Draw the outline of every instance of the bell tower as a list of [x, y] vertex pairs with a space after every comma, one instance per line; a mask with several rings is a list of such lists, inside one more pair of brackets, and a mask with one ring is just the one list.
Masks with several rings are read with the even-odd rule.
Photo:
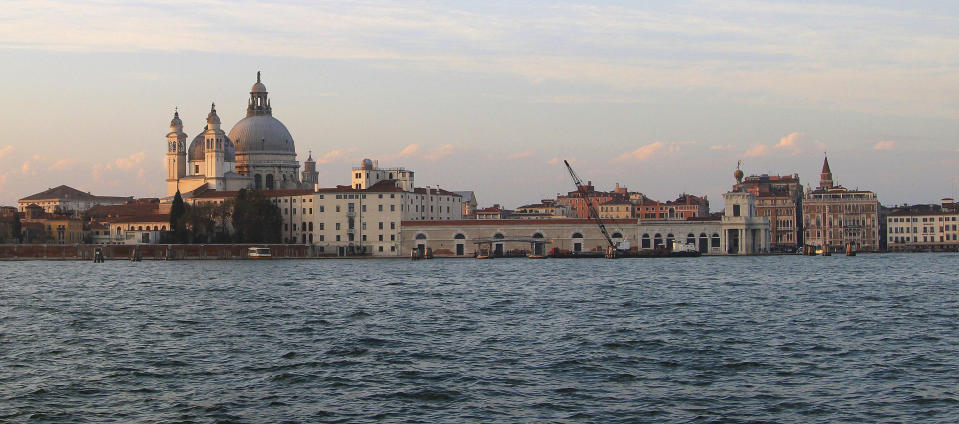
[[187, 135], [183, 131], [183, 125], [181, 120], [178, 115], [178, 110], [175, 109], [174, 116], [170, 123], [170, 131], [167, 135], [167, 168], [168, 172], [167, 183], [167, 191], [169, 196], [173, 196], [178, 189], [179, 179], [186, 176], [186, 148], [185, 144]]
[[224, 174], [226, 170], [225, 159], [225, 140], [226, 136], [223, 130], [220, 128], [221, 122], [215, 110], [215, 103], [213, 103], [207, 118], [207, 130], [203, 133], [204, 143], [204, 155], [206, 170], [206, 177], [211, 182], [210, 187], [216, 190], [221, 191], [225, 189]]
[[824, 157], [823, 167], [822, 167], [820, 183], [819, 189], [828, 189], [834, 187], [833, 177], [831, 171], [828, 161], [828, 157]]

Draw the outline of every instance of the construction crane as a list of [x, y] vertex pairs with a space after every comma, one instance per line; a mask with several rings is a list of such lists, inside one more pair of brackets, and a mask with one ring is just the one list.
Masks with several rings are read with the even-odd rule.
[[564, 159], [564, 163], [578, 191], [586, 204], [589, 216], [595, 221], [608, 244], [606, 258], [614, 258], [618, 249], [616, 244], [611, 237], [604, 223], [600, 218], [597, 210], [589, 198], [590, 194], [588, 188], [582, 181], [572, 168], [568, 161]]

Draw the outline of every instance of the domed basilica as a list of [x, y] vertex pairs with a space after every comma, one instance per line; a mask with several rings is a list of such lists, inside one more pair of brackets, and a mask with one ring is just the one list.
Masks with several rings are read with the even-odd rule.
[[205, 130], [197, 135], [187, 147], [185, 143], [187, 138], [179, 114], [175, 112], [167, 138], [168, 195], [173, 196], [178, 190], [185, 193], [204, 188], [220, 191], [232, 191], [244, 188], [264, 189], [268, 190], [310, 188], [316, 183], [317, 175], [312, 157], [307, 159], [302, 183], [298, 175], [299, 164], [296, 160], [295, 144], [292, 135], [282, 122], [272, 116], [272, 110], [267, 90], [257, 72], [257, 80], [250, 92], [246, 116], [234, 125], [228, 134], [221, 129], [221, 122], [213, 104], [207, 117]]

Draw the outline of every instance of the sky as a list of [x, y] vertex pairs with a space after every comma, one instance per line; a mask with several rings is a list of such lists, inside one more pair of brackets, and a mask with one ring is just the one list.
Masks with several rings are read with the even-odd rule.
[[684, 193], [710, 196], [712, 210], [722, 209], [721, 194], [730, 188], [738, 159], [746, 174], [799, 174], [804, 185], [816, 186], [825, 152], [838, 184], [875, 191], [883, 204], [932, 203], [959, 193], [959, 4], [954, 1], [785, 2], [736, 0], [647, 2], [481, 1], [474, 2], [386, 1], [99, 1], [3, 0], [0, 5], [0, 206], [62, 183], [99, 195], [165, 196], [164, 156], [169, 122], [177, 106], [190, 139], [200, 131], [213, 101], [227, 131], [245, 115], [246, 101], [257, 71], [262, 71], [275, 115], [291, 130], [301, 162], [312, 151], [322, 187], [349, 183], [349, 171], [365, 157], [416, 171], [417, 185], [474, 191], [481, 206], [534, 203], [575, 189], [561, 160], [568, 158], [579, 175], [604, 191], [619, 184], [658, 200], [671, 200]]

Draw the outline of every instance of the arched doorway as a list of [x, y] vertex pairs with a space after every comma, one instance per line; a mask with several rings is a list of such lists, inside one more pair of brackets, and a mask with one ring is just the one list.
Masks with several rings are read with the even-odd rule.
[[425, 254], [426, 248], [426, 244], [427, 236], [422, 233], [418, 233], [415, 237], [416, 248], [418, 256]]
[[465, 235], [461, 233], [457, 233], [454, 237], [456, 248], [456, 256], [463, 256], [465, 253], [465, 239], [466, 239]]
[[[493, 244], [493, 255], [496, 257], [502, 257], [504, 253], [504, 245], [501, 241]], [[495, 233], [493, 239], [503, 239], [506, 237], [501, 233]]]
[[262, 190], [262, 175], [260, 174], [255, 174], [254, 177], [254, 188], [258, 190]]
[[662, 236], [659, 232], [654, 235], [654, 240], [653, 247], [656, 248], [661, 248], [663, 247], [663, 243]]
[[274, 176], [271, 174], [267, 174], [266, 177], [266, 181], [265, 186], [267, 190], [273, 190], [274, 188]]
[[707, 234], [702, 232], [699, 236], [699, 244], [698, 249], [700, 253], [707, 253], [709, 248], [708, 243], [709, 245], [709, 240]]
[[572, 234], [573, 243], [572, 244], [573, 248], [573, 252], [581, 252], [583, 248], [583, 237], [581, 233], [577, 232]]
[[650, 237], [648, 233], [644, 233], [642, 236], [641, 243], [641, 247], [644, 249], [649, 249], [651, 248], [651, 244]]
[[[531, 243], [532, 251], [533, 255], [545, 255], [545, 243]], [[532, 239], [544, 239], [543, 233], [537, 232], [532, 235]]]

